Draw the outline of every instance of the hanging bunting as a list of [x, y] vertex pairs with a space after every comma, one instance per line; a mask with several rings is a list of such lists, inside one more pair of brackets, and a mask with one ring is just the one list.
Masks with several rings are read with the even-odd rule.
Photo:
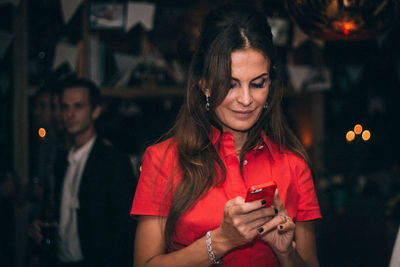
[[298, 92], [302, 89], [304, 82], [307, 78], [310, 72], [311, 72], [311, 68], [309, 66], [299, 65], [290, 65], [288, 66], [289, 78], [291, 83], [293, 87], [294, 91]]
[[294, 28], [294, 31], [292, 44], [292, 48], [295, 49], [299, 47], [305, 42], [310, 40], [311, 41], [317, 45], [318, 47], [323, 48], [324, 46], [324, 41], [319, 39], [311, 38], [307, 35], [296, 25]]
[[144, 28], [148, 31], [152, 30], [153, 28], [154, 17], [155, 11], [155, 5], [150, 3], [140, 3], [136, 2], [134, 3], [128, 3], [127, 12], [126, 26], [125, 30], [128, 31], [138, 23], [141, 23]]
[[363, 65], [347, 65], [349, 66], [345, 66], [345, 68], [351, 83], [355, 84], [360, 79], [363, 69]]
[[68, 23], [75, 13], [76, 11], [83, 2], [85, 0], [61, 0], [62, 13], [63, 15], [65, 25], [66, 24]]
[[78, 55], [78, 50], [77, 46], [72, 45], [65, 43], [58, 43], [56, 47], [53, 66], [53, 69], [55, 69], [59, 66], [66, 62], [69, 64], [72, 70], [76, 70], [77, 61]]
[[331, 73], [329, 69], [324, 67], [320, 67], [316, 68], [312, 68], [305, 82], [305, 86], [308, 91], [324, 91], [328, 90], [332, 88], [332, 82]]

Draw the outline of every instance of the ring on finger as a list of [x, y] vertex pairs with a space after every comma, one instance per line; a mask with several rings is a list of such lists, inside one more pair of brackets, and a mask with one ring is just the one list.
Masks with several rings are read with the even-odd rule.
[[288, 215], [284, 214], [280, 214], [280, 216], [281, 216], [285, 219], [285, 223], [289, 222], [290, 218]]

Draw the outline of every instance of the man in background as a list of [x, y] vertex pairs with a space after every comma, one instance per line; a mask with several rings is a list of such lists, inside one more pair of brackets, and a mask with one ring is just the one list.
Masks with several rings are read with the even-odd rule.
[[[135, 187], [135, 180], [128, 157], [123, 155], [97, 135], [95, 128], [95, 122], [101, 114], [101, 96], [98, 88], [91, 81], [80, 79], [66, 82], [62, 87], [60, 93], [61, 111], [65, 128], [71, 142], [71, 147], [63, 161], [58, 159], [55, 171], [55, 212], [58, 223], [58, 231], [57, 252], [58, 266], [132, 266], [135, 223], [129, 216], [130, 207], [133, 198]], [[43, 241], [42, 229], [43, 223], [36, 221], [31, 236], [38, 241]]]

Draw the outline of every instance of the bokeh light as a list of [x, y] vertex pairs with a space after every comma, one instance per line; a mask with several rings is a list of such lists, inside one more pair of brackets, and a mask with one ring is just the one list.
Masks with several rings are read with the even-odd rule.
[[358, 124], [356, 124], [354, 128], [355, 135], [356, 134], [358, 135], [362, 133], [363, 129], [362, 125]]
[[46, 135], [46, 130], [44, 128], [40, 128], [38, 131], [39, 136], [42, 138], [44, 138]]
[[346, 134], [346, 139], [348, 142], [352, 142], [355, 138], [355, 132], [353, 131], [348, 131]]
[[368, 141], [371, 137], [371, 134], [369, 130], [364, 130], [362, 133], [362, 138], [364, 141]]

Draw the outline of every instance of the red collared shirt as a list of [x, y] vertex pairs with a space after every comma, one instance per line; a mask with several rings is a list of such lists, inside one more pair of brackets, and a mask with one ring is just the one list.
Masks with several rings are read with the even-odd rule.
[[[314, 188], [312, 177], [309, 168], [303, 159], [290, 152], [279, 152], [276, 145], [269, 141], [267, 137], [263, 136], [263, 142], [251, 151], [247, 152], [245, 156], [243, 171], [244, 179], [241, 175], [239, 161], [236, 155], [233, 135], [228, 132], [223, 132], [220, 146], [215, 146], [226, 167], [227, 173], [225, 182], [220, 186], [211, 190], [206, 194], [188, 211], [178, 220], [174, 241], [179, 248], [189, 245], [206, 234], [207, 231], [218, 228], [222, 219], [224, 206], [227, 201], [238, 196], [245, 198], [248, 187], [273, 180], [276, 181], [281, 199], [290, 217], [297, 221], [306, 221], [321, 218], [320, 211]], [[179, 173], [175, 176], [172, 188], [165, 197], [165, 191], [171, 184], [171, 173], [177, 173], [177, 152], [173, 140], [169, 139], [161, 143], [149, 147], [144, 154], [141, 174], [132, 207], [131, 215], [140, 215], [167, 216], [172, 196], [172, 191], [179, 178]], [[236, 249], [224, 256], [224, 266], [279, 266], [277, 259], [270, 247], [259, 239], [255, 239], [254, 241], [245, 246]], [[214, 146], [221, 133], [213, 127], [211, 135]]]

